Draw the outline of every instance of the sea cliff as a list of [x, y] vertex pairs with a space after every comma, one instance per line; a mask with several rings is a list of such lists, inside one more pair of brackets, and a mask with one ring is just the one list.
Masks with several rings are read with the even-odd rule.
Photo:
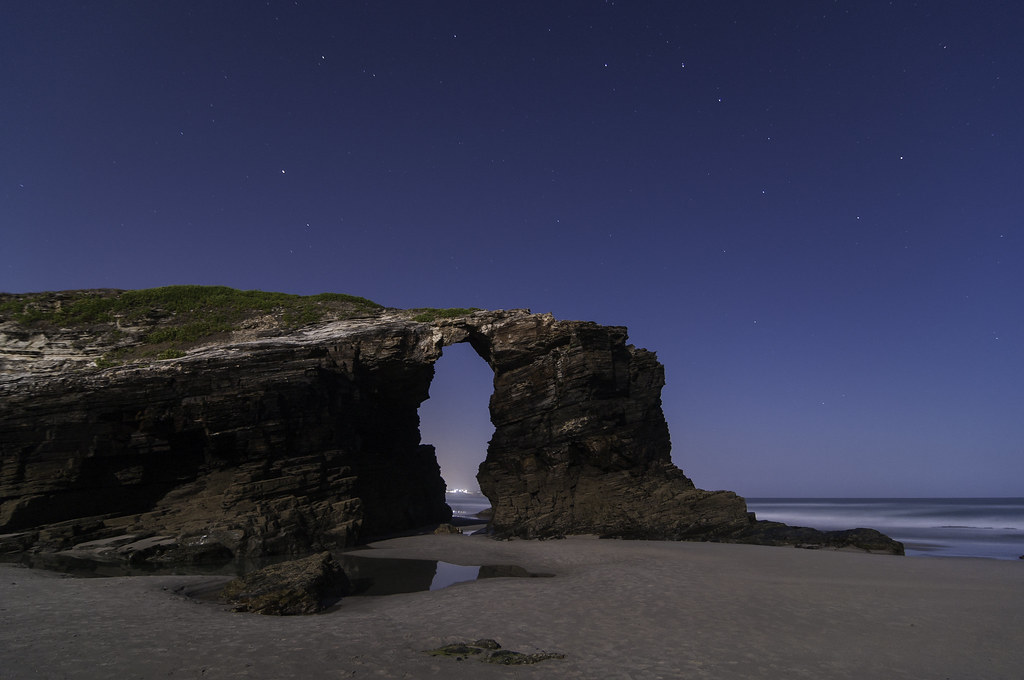
[[495, 432], [477, 479], [493, 505], [490, 529], [496, 536], [533, 538], [585, 533], [611, 537], [706, 540], [841, 547], [900, 553], [903, 546], [872, 530], [827, 533], [757, 521], [733, 492], [701, 490], [672, 463], [669, 433], [660, 403], [665, 374], [654, 353], [627, 344], [627, 329], [515, 310], [389, 310], [362, 298], [338, 295], [308, 297], [186, 286], [144, 291], [103, 290], [0, 296], [0, 548], [6, 551], [70, 552], [138, 562], [173, 562], [312, 552], [450, 520], [433, 447], [420, 443], [417, 408], [427, 396], [434, 366], [444, 346], [467, 341], [495, 373], [490, 410]]

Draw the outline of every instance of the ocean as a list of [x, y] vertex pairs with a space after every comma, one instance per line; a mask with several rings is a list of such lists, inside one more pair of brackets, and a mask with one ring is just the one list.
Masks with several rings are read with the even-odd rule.
[[475, 516], [479, 513], [490, 508], [490, 502], [482, 493], [458, 493], [448, 492], [446, 495], [446, 502], [452, 508], [454, 517], [465, 518], [470, 518]]
[[756, 514], [758, 519], [778, 521], [793, 525], [828, 530], [866, 527], [876, 529], [905, 544], [906, 555], [949, 557], [980, 557], [1002, 559], [1017, 559], [1024, 554], [1024, 498], [747, 498], [748, 508]]
[[[756, 514], [758, 519], [778, 521], [797, 526], [805, 526], [823, 530], [847, 529], [864, 527], [876, 529], [904, 543], [907, 555], [941, 557], [977, 557], [1001, 559], [1017, 559], [1024, 554], [1024, 498], [865, 498], [859, 499], [827, 498], [747, 498], [748, 508]], [[471, 517], [490, 507], [487, 498], [477, 493], [448, 493], [448, 502], [457, 517]]]

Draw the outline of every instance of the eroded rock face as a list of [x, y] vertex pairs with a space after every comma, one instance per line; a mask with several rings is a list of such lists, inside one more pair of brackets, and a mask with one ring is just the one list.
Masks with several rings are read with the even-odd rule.
[[671, 462], [669, 433], [660, 402], [665, 372], [653, 353], [626, 344], [626, 329], [583, 322], [557, 321], [549, 315], [530, 315], [505, 319], [471, 331], [469, 340], [495, 371], [495, 390], [491, 400], [491, 417], [496, 429], [478, 476], [482, 492], [491, 499], [495, 510], [490, 524], [498, 534], [531, 537], [586, 533], [608, 536], [656, 538], [711, 537], [730, 533], [749, 524], [745, 501], [730, 492], [701, 491]]
[[[625, 328], [556, 319], [522, 310], [478, 312], [452, 319], [417, 323], [410, 313], [389, 310], [367, 318], [327, 323], [285, 335], [209, 344], [176, 359], [97, 370], [94, 361], [103, 347], [59, 332], [49, 337], [0, 323], [0, 385], [0, 552], [30, 549], [54, 551], [125, 535], [119, 554], [135, 545], [146, 546], [135, 558], [153, 561], [195, 561], [199, 555], [297, 554], [351, 544], [380, 535], [448, 521], [451, 516], [433, 449], [419, 443], [418, 407], [427, 397], [434, 364], [445, 345], [468, 341], [495, 373], [490, 409], [495, 432], [477, 479], [494, 506], [491, 528], [501, 536], [542, 537], [576, 533], [639, 538], [759, 541], [760, 529], [741, 498], [728, 491], [701, 491], [670, 461], [670, 440], [660, 401], [665, 374], [653, 353], [628, 345]], [[771, 542], [784, 533], [772, 524]]]
[[176, 536], [178, 546], [161, 554], [166, 560], [219, 543], [235, 555], [292, 554], [355, 543], [360, 538], [450, 520], [433, 448], [419, 445], [417, 406], [425, 399], [439, 349], [436, 330], [428, 325], [375, 319], [341, 323], [313, 334], [202, 348], [181, 359], [102, 370], [83, 369], [7, 375], [1, 386], [0, 447], [0, 533], [31, 532], [33, 545], [59, 550], [80, 542], [123, 533]]

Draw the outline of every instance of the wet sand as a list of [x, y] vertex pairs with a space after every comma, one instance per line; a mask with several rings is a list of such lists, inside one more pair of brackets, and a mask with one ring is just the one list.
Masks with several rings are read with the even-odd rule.
[[[459, 584], [443, 590], [347, 600], [329, 613], [305, 617], [269, 617], [239, 613], [186, 597], [184, 593], [217, 584], [224, 577], [170, 576], [83, 579], [0, 564], [0, 678], [132, 679], [137, 678], [526, 678], [1021, 678], [1024, 671], [1024, 562], [971, 559], [881, 556], [857, 553], [698, 543], [608, 541], [585, 537], [548, 541], [494, 541], [486, 537], [412, 536], [374, 544], [373, 556], [434, 559], [467, 564], [514, 564], [535, 572], [554, 572], [555, 578], [497, 578]], [[562, 652], [565, 659], [508, 667], [430, 656], [422, 650], [479, 638], [493, 638], [508, 650]]]

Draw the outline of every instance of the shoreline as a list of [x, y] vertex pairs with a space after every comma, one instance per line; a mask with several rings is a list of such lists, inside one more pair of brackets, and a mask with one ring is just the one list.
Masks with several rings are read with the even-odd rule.
[[[747, 497], [747, 506], [760, 520], [777, 521], [795, 527], [809, 527], [822, 531], [842, 530], [857, 527], [871, 527], [904, 544], [906, 555], [936, 557], [978, 557], [1009, 560], [1020, 559], [1024, 549], [1024, 497], [984, 497], [916, 498], [886, 497], [867, 498], [825, 497]], [[449, 494], [445, 498], [456, 513], [456, 520], [471, 517], [490, 502], [480, 493]]]
[[[5, 679], [38, 678], [331, 678], [335, 677], [566, 678], [744, 678], [805, 677], [828, 678], [1015, 678], [1024, 666], [1019, 634], [1024, 618], [1024, 568], [1012, 561], [969, 558], [950, 560], [731, 544], [610, 540], [582, 537], [543, 541], [497, 541], [481, 536], [446, 535], [396, 538], [371, 544], [362, 556], [430, 559], [465, 564], [513, 564], [532, 571], [557, 574], [554, 578], [495, 578], [461, 583], [441, 590], [345, 600], [326, 614], [302, 617], [269, 617], [228, 612], [227, 608], [190, 599], [184, 593], [211, 586], [218, 576], [145, 576], [80, 579], [0, 564], [0, 665]], [[516, 669], [426, 655], [423, 650], [481, 638], [496, 639], [504, 648], [529, 653], [561, 653], [567, 656]]]

